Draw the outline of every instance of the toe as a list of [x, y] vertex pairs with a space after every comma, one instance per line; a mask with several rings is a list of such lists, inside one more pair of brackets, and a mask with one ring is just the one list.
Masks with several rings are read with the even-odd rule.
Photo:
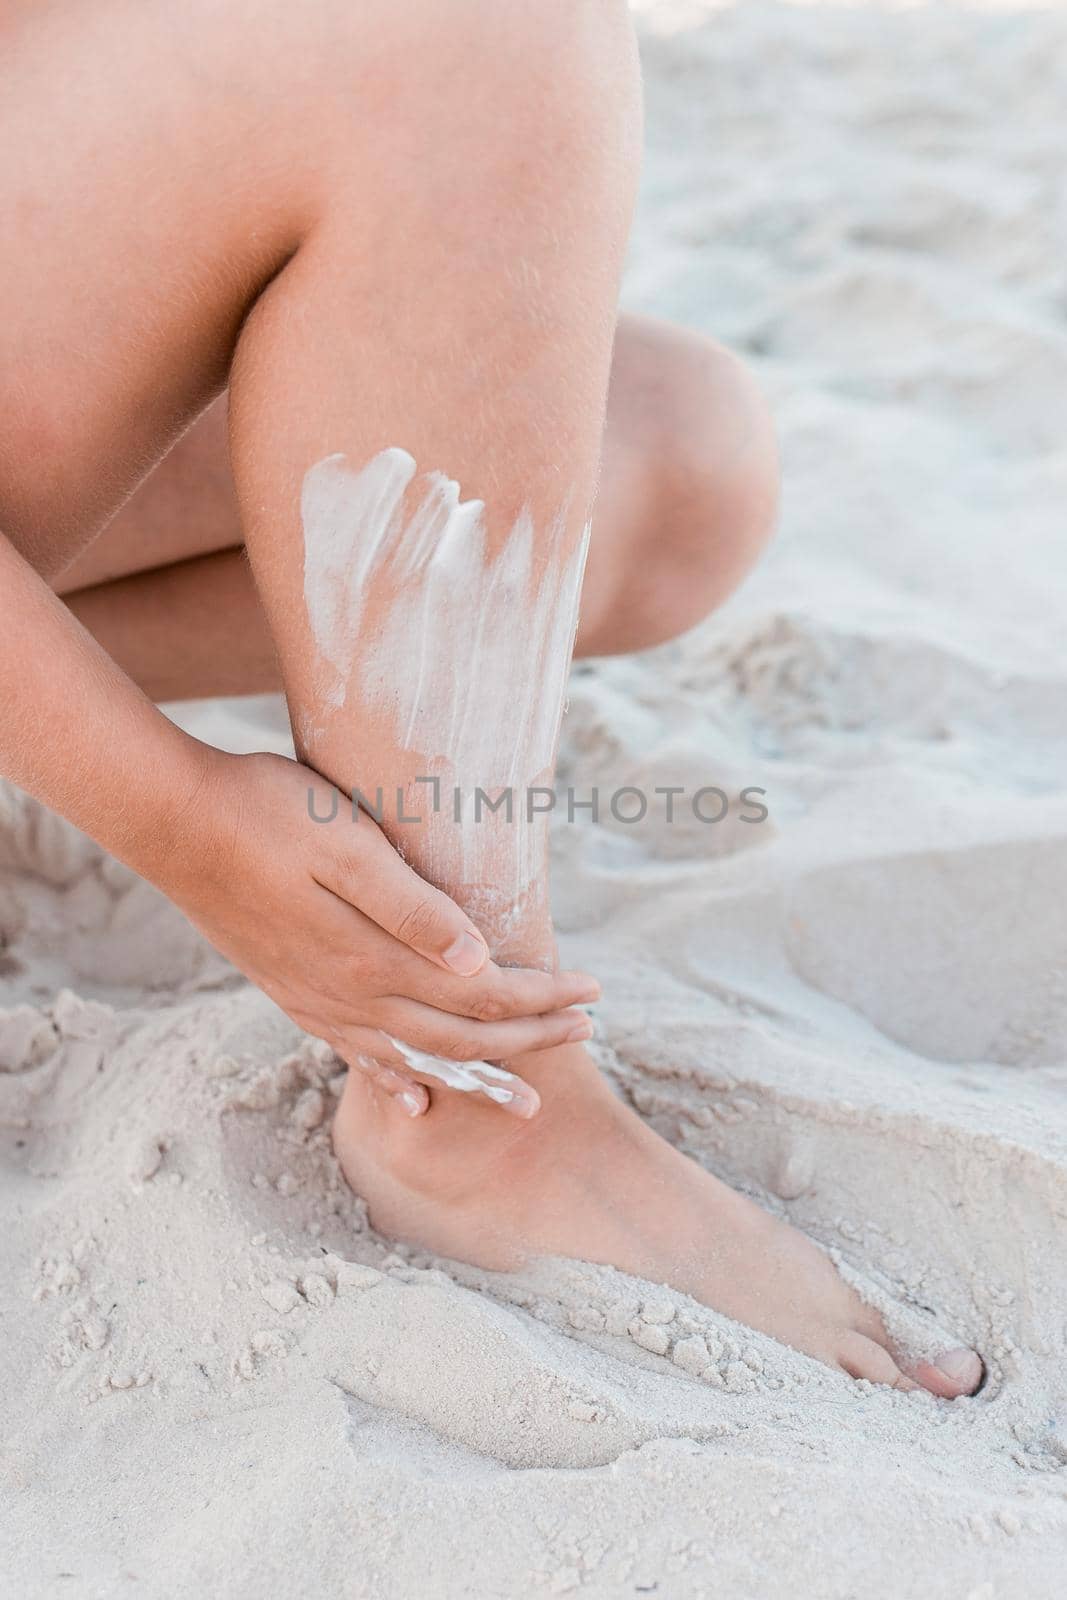
[[977, 1353], [965, 1347], [957, 1347], [946, 1352], [937, 1358], [936, 1362], [918, 1361], [913, 1368], [916, 1379], [932, 1393], [942, 1398], [954, 1398], [975, 1393], [980, 1386], [984, 1376], [983, 1363]]
[[838, 1363], [852, 1378], [863, 1378], [873, 1383], [884, 1384], [902, 1391], [912, 1391], [920, 1386], [902, 1372], [887, 1349], [882, 1345], [858, 1332], [852, 1332], [847, 1337], [838, 1351]]
[[[937, 1397], [951, 1399], [975, 1393], [984, 1381], [984, 1368], [981, 1358], [971, 1349], [961, 1346], [948, 1348], [932, 1362], [924, 1359], [908, 1360], [906, 1386], [896, 1382], [895, 1387], [922, 1387]], [[889, 1361], [894, 1370], [901, 1371], [891, 1354], [891, 1341], [882, 1318], [876, 1310], [861, 1303], [854, 1317], [852, 1339], [861, 1335], [860, 1344], [869, 1346], [873, 1343]], [[892, 1381], [883, 1377], [871, 1381]]]
[[878, 1344], [889, 1349], [889, 1337], [884, 1323], [878, 1311], [861, 1300], [857, 1295], [853, 1295], [850, 1324], [851, 1328]]

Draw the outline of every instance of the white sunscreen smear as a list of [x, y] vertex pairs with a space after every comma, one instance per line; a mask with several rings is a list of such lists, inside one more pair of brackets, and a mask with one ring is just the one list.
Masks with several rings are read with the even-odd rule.
[[515, 1100], [515, 1092], [503, 1085], [518, 1082], [516, 1076], [503, 1068], [485, 1061], [460, 1062], [438, 1057], [406, 1044], [390, 1035], [385, 1036], [403, 1058], [407, 1066], [414, 1072], [436, 1077], [451, 1088], [466, 1092], [480, 1092], [498, 1104], [505, 1104]]
[[[357, 684], [362, 709], [392, 733], [399, 751], [419, 760], [418, 775], [441, 780], [442, 812], [420, 835], [421, 871], [460, 902], [480, 927], [494, 956], [506, 956], [510, 934], [543, 887], [545, 816], [528, 808], [528, 795], [552, 770], [563, 708], [589, 530], [568, 551], [565, 507], [540, 537], [526, 509], [494, 550], [490, 548], [483, 501], [461, 499], [459, 485], [438, 471], [419, 475], [414, 458], [402, 448], [387, 448], [357, 468], [342, 455], [331, 455], [308, 470], [302, 489], [305, 602], [319, 669], [318, 693], [326, 715], [343, 707], [351, 685]], [[515, 1078], [500, 1068], [438, 1060], [398, 1044], [409, 1064], [458, 1088], [477, 1089], [497, 1100], [511, 1095], [497, 1086]], [[425, 787], [412, 798], [424, 814], [430, 795]]]

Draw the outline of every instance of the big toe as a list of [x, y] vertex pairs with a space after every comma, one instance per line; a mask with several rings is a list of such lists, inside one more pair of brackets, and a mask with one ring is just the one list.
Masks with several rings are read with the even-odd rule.
[[915, 1377], [922, 1386], [938, 1397], [950, 1399], [975, 1393], [982, 1383], [984, 1372], [982, 1360], [976, 1352], [966, 1347], [957, 1347], [948, 1350], [932, 1362], [924, 1360], [918, 1361], [913, 1368]]

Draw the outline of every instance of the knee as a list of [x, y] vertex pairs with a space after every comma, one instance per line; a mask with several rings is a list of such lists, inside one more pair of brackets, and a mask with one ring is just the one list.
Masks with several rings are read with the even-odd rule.
[[[535, 5], [491, 0], [371, 0], [356, 28], [349, 0], [331, 0], [319, 13], [318, 74], [308, 86], [327, 125], [321, 149], [336, 175], [355, 167], [362, 183], [377, 172], [389, 181], [394, 203], [422, 198], [421, 175], [428, 170], [441, 211], [465, 205], [464, 173], [489, 207], [504, 199], [521, 205], [523, 186], [544, 185], [550, 178], [577, 188], [608, 171], [635, 175], [639, 155], [640, 101], [636, 48], [626, 0], [539, 0]], [[442, 161], [451, 179], [446, 193], [439, 187]]]
[[688, 627], [723, 602], [753, 568], [769, 544], [776, 526], [779, 498], [779, 466], [775, 433], [768, 405], [753, 375], [738, 358], [710, 339], [681, 333], [665, 357], [651, 400], [656, 425], [647, 445], [654, 514], [649, 520], [662, 573], [661, 581], [672, 584]]

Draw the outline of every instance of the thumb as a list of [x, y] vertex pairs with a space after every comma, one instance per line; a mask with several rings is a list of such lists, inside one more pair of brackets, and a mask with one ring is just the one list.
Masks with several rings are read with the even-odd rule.
[[326, 886], [399, 941], [451, 973], [473, 977], [489, 960], [489, 950], [479, 930], [449, 896], [426, 882], [403, 859], [378, 826], [362, 813], [354, 831], [358, 836], [354, 844], [349, 834], [345, 849], [333, 857]]

